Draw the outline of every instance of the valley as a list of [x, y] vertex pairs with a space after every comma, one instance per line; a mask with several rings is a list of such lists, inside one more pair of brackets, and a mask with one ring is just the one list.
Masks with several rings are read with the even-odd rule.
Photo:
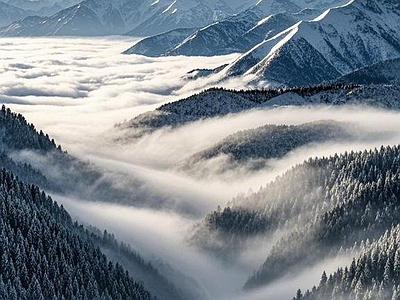
[[[162, 104], [181, 99], [193, 92], [186, 90], [184, 75], [193, 68], [193, 57], [189, 68], [185, 57], [171, 60], [167, 58], [120, 57], [118, 54], [132, 39], [119, 39], [89, 38], [75, 39], [39, 38], [28, 41], [22, 38], [3, 40], [3, 58], [12, 50], [13, 54], [2, 66], [3, 70], [7, 69], [7, 76], [2, 79], [3, 98], [9, 108], [24, 115], [27, 119], [56, 140], [69, 154], [88, 161], [97, 166], [123, 191], [130, 179], [144, 182], [140, 195], [149, 199], [159, 199], [159, 203], [149, 201], [143, 208], [103, 202], [97, 203], [62, 195], [52, 194], [55, 199], [66, 207], [73, 217], [83, 222], [114, 233], [117, 238], [129, 244], [147, 259], [161, 259], [195, 280], [197, 288], [205, 293], [212, 299], [227, 299], [235, 295], [240, 299], [237, 288], [241, 286], [265, 255], [249, 248], [237, 258], [236, 263], [228, 267], [211, 256], [194, 250], [193, 246], [185, 242], [192, 227], [217, 206], [223, 207], [239, 194], [251, 190], [256, 191], [293, 166], [311, 157], [327, 156], [351, 150], [358, 151], [398, 143], [400, 132], [399, 116], [395, 110], [349, 107], [268, 107], [246, 110], [224, 116], [201, 120], [172, 129], [160, 129], [136, 139], [126, 138], [126, 133], [113, 126], [125, 119], [153, 109]], [[347, 140], [322, 141], [311, 148], [304, 146], [260, 168], [228, 167], [222, 175], [214, 170], [229, 163], [216, 159], [205, 177], [195, 177], [176, 168], [183, 160], [216, 143], [229, 135], [246, 128], [250, 129], [269, 124], [299, 125], [320, 120], [335, 120], [339, 122], [350, 122], [358, 126], [355, 130], [358, 137]], [[303, 283], [290, 291], [286, 291], [286, 297], [291, 297], [298, 287], [305, 289], [318, 280], [323, 270], [335, 271], [338, 263], [328, 270], [325, 264], [314, 271], [314, 279]], [[233, 58], [229, 55], [207, 59], [199, 58], [198, 65], [212, 67]], [[49, 48], [46, 60], [33, 54], [45, 45]], [[30, 161], [34, 166], [46, 170], [45, 166], [38, 165], [39, 161]], [[211, 273], [224, 279], [224, 284], [210, 276]], [[20, 159], [28, 159], [32, 156], [21, 155]], [[180, 71], [170, 73], [171, 66]], [[258, 292], [254, 292], [254, 299], [258, 299]], [[33, 87], [43, 92], [34, 93]], [[203, 168], [197, 165], [193, 171]], [[249, 299], [252, 292], [243, 297]], [[57, 57], [59, 64], [53, 64]], [[78, 40], [80, 47], [75, 48]]]
[[337, 3], [329, 0], [295, 1], [234, 1], [229, 6], [225, 0], [177, 1], [129, 1], [125, 0], [45, 1], [34, 4], [20, 0], [14, 8], [9, 1], [0, 7], [0, 13], [9, 12], [10, 22], [0, 29], [0, 168], [0, 298], [28, 300], [78, 299], [253, 300], [293, 299], [298, 300], [386, 300], [400, 299], [400, 148], [400, 85], [398, 68], [400, 56], [400, 5], [394, 0], [355, 0]]

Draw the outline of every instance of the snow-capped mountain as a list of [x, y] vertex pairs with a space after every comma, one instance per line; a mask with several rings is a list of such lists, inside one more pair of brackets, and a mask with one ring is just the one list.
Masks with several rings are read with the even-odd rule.
[[151, 56], [185, 55], [189, 56], [194, 55], [208, 56], [219, 55], [238, 52], [244, 52], [265, 39], [265, 38], [278, 33], [296, 23], [297, 19], [290, 14], [284, 13], [280, 13], [269, 17], [259, 24], [261, 17], [256, 11], [251, 9], [244, 12], [200, 29], [194, 30], [185, 35], [179, 35], [180, 29], [171, 31], [166, 33], [146, 38], [139, 42], [123, 53], [128, 54], [137, 54]]
[[222, 71], [227, 76], [249, 75], [251, 79], [257, 82], [278, 83], [290, 86], [315, 84], [328, 80], [334, 79], [360, 68], [388, 59], [400, 57], [400, 3], [396, 0], [380, 0], [372, 2], [368, 0], [354, 0], [345, 5], [326, 10], [323, 14], [311, 21], [301, 21], [277, 35], [262, 42], [244, 54]]
[[63, 11], [48, 18], [35, 16], [25, 18], [22, 20], [14, 23], [0, 30], [0, 34], [4, 36], [38, 36], [61, 35], [78, 35], [87, 36], [104, 34], [106, 30], [96, 15], [87, 6], [79, 4], [64, 10]]
[[12, 5], [2, 2], [0, 2], [0, 26], [4, 26], [10, 23], [25, 17], [30, 13], [27, 11]]
[[127, 33], [129, 35], [142, 36], [156, 34], [178, 28], [189, 28], [206, 26], [216, 21], [222, 20], [229, 16], [237, 13], [244, 9], [249, 7], [257, 2], [256, 0], [238, 1], [214, 0], [175, 0], [167, 6], [162, 5], [167, 1], [158, 0], [152, 4], [155, 8], [153, 17], [149, 18], [137, 26]]
[[1, 29], [0, 34], [4, 36], [32, 36], [55, 35], [104, 35], [123, 32], [126, 28], [126, 24], [121, 12], [132, 12], [135, 8], [137, 3], [126, 0], [113, 1], [107, 0], [86, 0], [80, 3], [62, 10], [59, 12], [49, 17], [37, 18], [39, 17], [28, 17]]
[[[144, 39], [126, 51], [125, 54], [137, 54], [153, 56], [184, 55], [197, 55], [210, 56], [238, 52], [245, 52], [256, 45], [293, 25], [300, 20], [310, 20], [314, 18], [322, 12], [321, 8], [326, 8], [332, 6], [331, 2], [322, 1], [320, 2], [312, 1], [301, 6], [289, 1], [259, 1], [256, 5], [238, 14], [221, 21], [216, 22], [183, 37], [179, 40], [176, 39], [177, 34], [173, 31]], [[168, 47], [166, 47], [166, 41], [170, 41]], [[338, 3], [344, 3], [343, 0]], [[308, 8], [311, 4], [312, 8]]]
[[[36, 23], [23, 20], [11, 24], [0, 31], [1, 35], [13, 36], [18, 35], [62, 35], [87, 35], [123, 34], [127, 32], [132, 35], [142, 36], [150, 34], [155, 34], [178, 28], [202, 27], [236, 13], [254, 4], [256, 0], [226, 2], [225, 0], [192, 0], [188, 1], [180, 0], [173, 1], [163, 0], [86, 0], [61, 11]], [[82, 14], [89, 17], [89, 29], [87, 20], [81, 18]], [[101, 25], [96, 25], [92, 22], [97, 23], [97, 18]], [[71, 15], [73, 11], [77, 16]]]
[[[270, 38], [293, 25], [300, 20], [312, 20], [325, 10], [333, 5], [344, 4], [346, 0], [337, 1], [333, 4], [332, 1], [309, 1], [305, 3], [295, 3], [288, 1], [268, 1], [262, 0], [255, 5], [244, 11], [238, 14], [221, 21], [216, 22], [183, 37], [179, 40], [176, 39], [177, 34], [173, 31], [165, 33], [161, 35], [146, 38], [125, 51], [126, 54], [138, 54], [150, 56], [189, 55], [197, 55], [210, 56], [238, 52], [245, 52], [265, 40]], [[168, 47], [165, 43], [169, 41]]]

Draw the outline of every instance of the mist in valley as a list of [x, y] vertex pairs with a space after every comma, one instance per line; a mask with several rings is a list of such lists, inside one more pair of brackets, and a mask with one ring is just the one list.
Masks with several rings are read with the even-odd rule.
[[[194, 68], [213, 68], [233, 60], [237, 54], [218, 57], [174, 57], [152, 58], [119, 54], [133, 44], [134, 38], [9, 38], [0, 40], [0, 54], [3, 58], [0, 64], [1, 100], [15, 112], [21, 113], [37, 128], [47, 133], [70, 154], [99, 167], [107, 178], [121, 189], [131, 189], [130, 180], [140, 180], [144, 198], [148, 194], [154, 199], [163, 199], [162, 203], [154, 203], [141, 207], [89, 201], [66, 195], [52, 195], [56, 201], [64, 205], [74, 218], [83, 223], [113, 232], [118, 239], [129, 244], [145, 258], [153, 261], [162, 260], [196, 281], [208, 299], [218, 300], [237, 299], [291, 299], [299, 288], [306, 289], [317, 283], [323, 270], [332, 272], [351, 261], [349, 257], [338, 257], [319, 262], [298, 274], [280, 279], [276, 283], [255, 291], [243, 292], [242, 288], [247, 278], [262, 264], [274, 241], [262, 241], [262, 245], [253, 244], [233, 262], [228, 264], [207, 253], [200, 251], [187, 243], [188, 232], [209, 212], [220, 206], [224, 207], [236, 195], [258, 190], [292, 167], [311, 157], [329, 156], [338, 153], [378, 148], [382, 145], [397, 145], [400, 140], [400, 112], [356, 107], [290, 107], [258, 109], [192, 123], [180, 127], [159, 129], [140, 138], [120, 140], [125, 134], [113, 126], [165, 103], [178, 100], [201, 91], [211, 83], [206, 80], [188, 82], [185, 75]], [[300, 147], [281, 158], [269, 160], [267, 168], [253, 171], [245, 166], [230, 169], [223, 174], [213, 173], [203, 178], [196, 177], [177, 168], [186, 158], [217, 143], [230, 134], [268, 124], [296, 125], [321, 120], [332, 120], [351, 123], [356, 132], [354, 140], [328, 142]], [[228, 82], [228, 87], [242, 88], [239, 82]], [[227, 164], [226, 160], [213, 160], [214, 164]], [[36, 162], [46, 168], [45, 161]]]

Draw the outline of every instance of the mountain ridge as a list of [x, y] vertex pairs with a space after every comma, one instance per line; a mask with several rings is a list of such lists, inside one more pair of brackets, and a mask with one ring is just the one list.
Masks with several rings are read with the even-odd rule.
[[[0, 36], [34, 36], [57, 35], [88, 35], [95, 36], [117, 34], [132, 34], [141, 36], [151, 34], [155, 34], [182, 27], [201, 27], [232, 14], [253, 4], [257, 0], [247, 0], [243, 2], [232, 2], [230, 6], [224, 0], [210, 1], [212, 0], [186, 1], [178, 0], [168, 4], [166, 0], [155, 1], [151, 0], [140, 1], [120, 0], [86, 0], [64, 9], [49, 17], [41, 17], [40, 22], [27, 22], [33, 19], [40, 19], [36, 16], [29, 16], [28, 21], [24, 19], [12, 23], [0, 29]], [[87, 17], [93, 21], [88, 22]], [[70, 13], [75, 10], [75, 14]]]
[[272, 38], [261, 43], [240, 57], [221, 72], [227, 78], [231, 76], [247, 75], [251, 77], [250, 81], [259, 82], [277, 82], [290, 86], [316, 84], [337, 78], [358, 68], [365, 67], [380, 61], [400, 57], [400, 29], [397, 21], [400, 14], [400, 5], [394, 1], [379, 0], [375, 7], [366, 0], [354, 0], [345, 5], [326, 10], [322, 15], [311, 21], [302, 21]]

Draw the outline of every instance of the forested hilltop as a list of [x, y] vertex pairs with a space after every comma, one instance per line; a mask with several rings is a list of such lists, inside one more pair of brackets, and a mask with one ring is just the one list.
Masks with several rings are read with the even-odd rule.
[[258, 287], [272, 282], [289, 273], [295, 273], [319, 260], [336, 254], [342, 249], [350, 248], [363, 240], [377, 238], [396, 224], [400, 223], [400, 146], [395, 146], [360, 152], [349, 152], [336, 156], [311, 159], [295, 167], [255, 193], [248, 196], [238, 196], [227, 207], [219, 209], [207, 215], [202, 223], [195, 227], [190, 241], [202, 249], [226, 257], [229, 253], [232, 259], [246, 247], [246, 242], [255, 239], [268, 239], [278, 232], [287, 232], [274, 245], [260, 268], [250, 277], [245, 285], [247, 289]]
[[322, 85], [288, 88], [272, 88], [260, 90], [229, 90], [221, 88], [212, 88], [178, 101], [163, 105], [153, 111], [147, 112], [121, 124], [116, 124], [116, 128], [126, 131], [126, 138], [137, 138], [161, 128], [172, 128], [196, 121], [238, 113], [253, 109], [262, 109], [286, 106], [351, 105], [366, 105], [374, 107], [393, 109], [400, 109], [400, 87], [396, 85], [364, 85], [336, 83]]
[[[216, 144], [191, 156], [181, 164], [180, 169], [186, 172], [202, 177], [212, 174], [212, 172], [223, 173], [235, 168], [245, 167], [250, 170], [259, 170], [269, 166], [269, 160], [274, 159], [281, 158], [293, 150], [306, 146], [311, 146], [318, 143], [356, 140], [362, 133], [361, 129], [357, 130], [351, 123], [345, 123], [329, 121], [320, 121], [296, 125], [265, 125], [258, 128], [241, 131], [231, 135], [225, 138]], [[223, 164], [217, 162], [219, 160], [223, 160]], [[215, 160], [215, 164], [211, 163]]]

